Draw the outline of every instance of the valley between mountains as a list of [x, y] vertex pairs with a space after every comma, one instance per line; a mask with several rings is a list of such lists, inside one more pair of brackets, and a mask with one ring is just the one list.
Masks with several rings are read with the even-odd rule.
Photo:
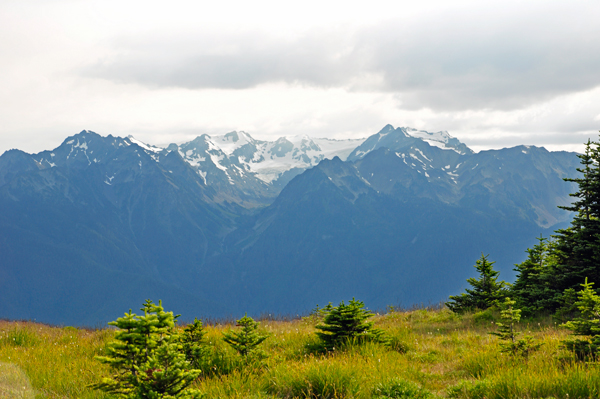
[[513, 279], [512, 265], [525, 259], [525, 251], [541, 233], [546, 236], [569, 223], [572, 215], [556, 206], [568, 204], [575, 187], [562, 178], [576, 177], [579, 160], [574, 152], [552, 152], [530, 145], [476, 153], [446, 132], [429, 132], [388, 125], [365, 140], [333, 140], [304, 137], [282, 138], [273, 142], [256, 140], [243, 131], [217, 136], [202, 135], [189, 142], [158, 147], [127, 137], [102, 136], [86, 130], [65, 139], [59, 147], [33, 155], [12, 149], [0, 157], [0, 318], [29, 319], [50, 323], [94, 326], [121, 316], [125, 305], [161, 299], [166, 307], [182, 314], [182, 319], [268, 313], [293, 314], [306, 312], [315, 306], [358, 297], [372, 309], [435, 303], [461, 291], [476, 259], [484, 252], [507, 280]]

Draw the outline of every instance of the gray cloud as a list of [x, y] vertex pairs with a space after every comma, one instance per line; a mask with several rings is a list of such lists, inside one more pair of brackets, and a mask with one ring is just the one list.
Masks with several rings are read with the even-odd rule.
[[424, 19], [409, 21], [400, 20], [360, 29], [337, 29], [314, 31], [293, 40], [286, 40], [255, 32], [240, 34], [195, 34], [190, 37], [163, 37], [156, 39], [119, 38], [114, 41], [116, 55], [110, 60], [99, 61], [78, 71], [85, 76], [156, 87], [247, 89], [263, 84], [280, 82], [318, 87], [342, 87], [350, 90], [395, 92], [403, 109], [430, 108], [437, 111], [451, 111], [471, 109], [513, 110], [566, 94], [589, 90], [600, 85], [600, 29], [594, 17], [600, 14], [600, 2], [580, 2], [562, 5], [549, 2], [542, 6], [525, 9], [475, 11], [442, 15], [433, 14]]

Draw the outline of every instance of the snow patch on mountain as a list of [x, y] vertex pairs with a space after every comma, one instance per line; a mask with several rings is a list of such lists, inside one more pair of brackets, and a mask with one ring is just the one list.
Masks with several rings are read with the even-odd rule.
[[234, 131], [224, 135], [211, 137], [213, 144], [228, 156], [231, 156], [235, 150], [247, 144], [255, 143], [255, 140], [248, 134], [242, 131], [238, 132]]
[[131, 135], [130, 134], [127, 138], [131, 143], [136, 144], [141, 147], [148, 152], [154, 153], [158, 153], [164, 150], [163, 149], [163, 148], [147, 144], [141, 141], [136, 139]]

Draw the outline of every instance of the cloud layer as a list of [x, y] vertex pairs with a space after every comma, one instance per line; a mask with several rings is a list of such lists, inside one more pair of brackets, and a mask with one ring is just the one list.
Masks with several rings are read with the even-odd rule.
[[600, 15], [600, 3], [582, 2], [576, 5], [549, 3], [543, 10], [539, 7], [477, 10], [431, 13], [424, 18], [416, 20], [395, 19], [365, 27], [340, 27], [307, 31], [299, 37], [280, 39], [273, 35], [257, 31], [246, 31], [233, 34], [225, 32], [196, 32], [192, 34], [154, 37], [122, 36], [113, 41], [114, 54], [109, 58], [90, 64], [80, 70], [81, 75], [125, 83], [136, 83], [152, 87], [247, 89], [270, 83], [282, 83], [321, 88], [342, 88], [353, 91], [396, 92], [402, 108], [413, 109], [429, 108], [438, 111], [452, 111], [485, 109], [514, 110], [567, 94], [590, 90], [600, 85], [600, 28], [594, 16]]
[[597, 138], [600, 127], [600, 67], [600, 2], [540, 0], [420, 0], [372, 0], [368, 3], [336, 0], [304, 0], [300, 2], [224, 0], [210, 3], [187, 0], [174, 0], [170, 3], [148, 1], [10, 0], [0, 3], [0, 152], [14, 147], [33, 152], [56, 147], [66, 136], [87, 128], [102, 134], [131, 135], [154, 144], [189, 140], [203, 133], [220, 134], [233, 130], [246, 130], [257, 138], [272, 140], [284, 135], [304, 134], [341, 139], [367, 137], [388, 123], [433, 131], [446, 130], [476, 150], [524, 144], [543, 145], [550, 149], [581, 150], [588, 137]]

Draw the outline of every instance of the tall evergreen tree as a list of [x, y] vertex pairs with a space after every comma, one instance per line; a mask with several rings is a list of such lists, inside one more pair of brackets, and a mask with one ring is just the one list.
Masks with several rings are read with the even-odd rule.
[[556, 254], [558, 258], [557, 264], [552, 272], [552, 285], [557, 293], [562, 293], [565, 289], [572, 288], [578, 289], [579, 285], [587, 278], [592, 282], [600, 282], [600, 143], [588, 140], [583, 154], [579, 155], [581, 162], [581, 167], [576, 170], [582, 174], [581, 178], [563, 179], [567, 181], [577, 183], [579, 189], [570, 195], [576, 199], [571, 206], [565, 206], [560, 208], [576, 213], [570, 227], [556, 232]]
[[479, 309], [483, 310], [489, 308], [506, 297], [508, 293], [508, 284], [503, 281], [498, 281], [499, 272], [493, 269], [494, 262], [489, 262], [487, 259], [488, 255], [481, 254], [481, 258], [477, 260], [474, 266], [480, 274], [479, 278], [470, 278], [466, 280], [474, 289], [465, 289], [466, 293], [449, 297], [450, 301], [446, 302], [446, 306], [455, 313], [460, 313], [468, 310]]

